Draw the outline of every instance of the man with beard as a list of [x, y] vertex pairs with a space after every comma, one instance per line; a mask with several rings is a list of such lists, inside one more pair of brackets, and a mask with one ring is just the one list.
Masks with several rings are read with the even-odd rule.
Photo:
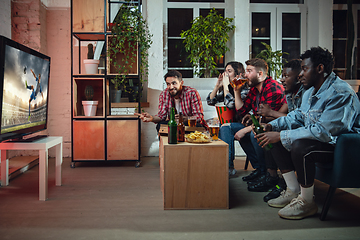
[[265, 125], [266, 132], [255, 136], [263, 147], [271, 142], [274, 146], [271, 151], [278, 166], [281, 171], [287, 185], [287, 189], [283, 191], [279, 197], [268, 201], [268, 206], [282, 208], [277, 214], [281, 217], [287, 219], [301, 219], [316, 214], [318, 209], [314, 199], [315, 162], [329, 163], [333, 162], [334, 146], [339, 135], [345, 133], [360, 133], [360, 102], [354, 90], [344, 81], [339, 78], [332, 71], [334, 63], [333, 57], [329, 51], [319, 47], [314, 47], [300, 55], [302, 60], [300, 78], [306, 90], [303, 95], [301, 106], [288, 114], [287, 116], [276, 119]]
[[249, 176], [243, 177], [243, 181], [248, 181], [253, 180], [261, 176], [266, 174], [266, 166], [264, 156], [264, 152], [257, 142], [251, 130], [251, 126], [245, 126], [247, 125], [249, 118], [248, 112], [252, 110], [256, 114], [261, 103], [269, 105], [271, 109], [278, 111], [285, 102], [283, 87], [278, 82], [267, 76], [268, 66], [264, 60], [256, 58], [245, 62], [247, 66], [246, 68], [245, 77], [249, 79], [248, 83], [249, 83], [250, 90], [247, 96], [242, 101], [240, 91], [235, 91], [235, 106], [237, 111], [238, 119], [242, 119], [242, 122], [236, 122], [223, 124], [220, 129], [219, 138], [229, 144], [229, 176], [235, 175], [236, 171], [233, 166], [233, 161], [235, 157], [234, 148], [234, 138], [239, 141], [241, 146], [245, 152], [254, 169], [255, 169]]
[[159, 100], [158, 115], [153, 116], [146, 112], [141, 114], [136, 113], [135, 115], [138, 115], [143, 122], [153, 122], [157, 124], [157, 130], [159, 132], [160, 124], [167, 123], [168, 119], [170, 115], [170, 111], [171, 107], [175, 108], [177, 113], [182, 113], [184, 117], [184, 124], [187, 125], [188, 117], [195, 117], [197, 122], [197, 126], [202, 126], [207, 127], [204, 117], [202, 104], [200, 96], [196, 89], [192, 88], [188, 86], [184, 86], [181, 73], [175, 70], [170, 70], [164, 77], [167, 87], [165, 90], [160, 93]]
[[[301, 71], [301, 59], [294, 59], [286, 63], [285, 63], [283, 68], [281, 82], [285, 90], [286, 98], [286, 102], [279, 111], [275, 111], [270, 108], [267, 104], [260, 104], [259, 109], [257, 113], [261, 116], [266, 118], [267, 120], [272, 118], [272, 120], [282, 116], [286, 116], [288, 112], [290, 112], [297, 108], [301, 106], [302, 95], [304, 91], [304, 88], [300, 81], [299, 75]], [[266, 202], [271, 199], [276, 198], [281, 195], [280, 194], [286, 187], [284, 180], [279, 178], [277, 172], [278, 168], [275, 161], [272, 156], [271, 151], [265, 151], [265, 158], [267, 170], [267, 174], [264, 176], [253, 181], [248, 181], [248, 190], [258, 192], [266, 192], [270, 189], [273, 190], [264, 197], [264, 201]]]

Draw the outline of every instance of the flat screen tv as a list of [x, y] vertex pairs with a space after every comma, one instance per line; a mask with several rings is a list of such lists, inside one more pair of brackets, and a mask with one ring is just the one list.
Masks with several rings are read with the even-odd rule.
[[25, 139], [27, 135], [43, 130], [47, 128], [48, 112], [49, 79], [50, 73], [50, 57], [7, 38], [0, 35], [0, 77], [1, 103], [0, 107], [1, 121], [1, 126], [0, 141], [11, 140], [18, 140]]

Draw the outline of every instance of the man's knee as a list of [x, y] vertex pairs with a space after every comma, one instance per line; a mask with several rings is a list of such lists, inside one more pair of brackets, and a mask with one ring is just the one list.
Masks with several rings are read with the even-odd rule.
[[306, 154], [312, 150], [316, 144], [316, 140], [306, 139], [298, 139], [293, 142], [291, 152], [296, 154], [297, 156], [298, 154], [302, 156]]

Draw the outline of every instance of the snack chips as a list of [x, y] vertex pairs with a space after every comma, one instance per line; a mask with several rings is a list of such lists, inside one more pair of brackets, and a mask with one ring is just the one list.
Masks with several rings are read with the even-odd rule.
[[194, 132], [190, 133], [191, 134], [186, 134], [185, 136], [188, 142], [200, 143], [209, 142], [212, 140], [208, 134], [197, 131]]

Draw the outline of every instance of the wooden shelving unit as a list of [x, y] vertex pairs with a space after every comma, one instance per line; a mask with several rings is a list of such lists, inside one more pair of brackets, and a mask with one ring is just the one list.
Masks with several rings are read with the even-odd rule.
[[[126, 1], [102, 0], [71, 0], [71, 51], [72, 101], [72, 112], [71, 116], [72, 132], [72, 158], [71, 167], [75, 167], [75, 162], [92, 161], [135, 161], [135, 167], [140, 166], [140, 145], [141, 127], [140, 120], [133, 112], [141, 112], [141, 107], [145, 107], [149, 105], [148, 103], [141, 103], [139, 98], [137, 102], [126, 102], [114, 103], [110, 102], [112, 86], [111, 80], [116, 74], [112, 72], [107, 55], [108, 39], [112, 37], [112, 33], [107, 28], [114, 10], [121, 4], [126, 4]], [[87, 43], [92, 43], [96, 48], [100, 48], [100, 63], [98, 72], [95, 74], [86, 74], [83, 62], [87, 54]], [[90, 85], [94, 90], [93, 100], [98, 102], [98, 104], [95, 116], [85, 116], [82, 103], [85, 98], [85, 88]], [[130, 73], [128, 77], [138, 79], [139, 57], [136, 66]], [[132, 4], [140, 5], [140, 0], [138, 1], [131, 1]]]

